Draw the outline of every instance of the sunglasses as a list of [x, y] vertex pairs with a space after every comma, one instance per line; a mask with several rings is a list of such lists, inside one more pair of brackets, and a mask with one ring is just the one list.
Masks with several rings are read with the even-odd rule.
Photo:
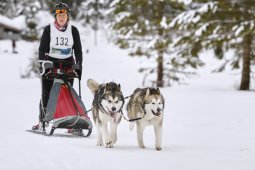
[[54, 11], [56, 12], [54, 13], [58, 14], [63, 13], [67, 13], [67, 10], [65, 9], [60, 9], [62, 10], [59, 9]]

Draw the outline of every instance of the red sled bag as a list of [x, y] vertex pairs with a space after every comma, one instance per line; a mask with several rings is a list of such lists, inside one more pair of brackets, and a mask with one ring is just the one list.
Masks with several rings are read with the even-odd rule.
[[50, 92], [49, 100], [47, 105], [45, 118], [44, 121], [47, 122], [51, 122], [52, 124], [52, 133], [49, 135], [53, 134], [54, 130], [57, 128], [78, 129], [86, 129], [90, 131], [92, 130], [92, 124], [89, 117], [87, 115], [86, 109], [81, 99], [70, 84], [69, 82], [63, 82], [65, 81], [56, 78]]
[[69, 130], [73, 130], [83, 135], [82, 129], [87, 129], [89, 133], [85, 136], [90, 136], [92, 129], [92, 124], [87, 114], [86, 109], [80, 97], [75, 91], [68, 80], [76, 78], [79, 78], [79, 95], [80, 93], [80, 89], [81, 71], [81, 66], [72, 62], [61, 60], [52, 61], [46, 60], [39, 60], [38, 62], [40, 65], [40, 76], [44, 79], [54, 80], [54, 82], [50, 92], [49, 99], [47, 104], [46, 111], [43, 111], [43, 119], [42, 126], [47, 135], [53, 135], [55, 128], [65, 128]]

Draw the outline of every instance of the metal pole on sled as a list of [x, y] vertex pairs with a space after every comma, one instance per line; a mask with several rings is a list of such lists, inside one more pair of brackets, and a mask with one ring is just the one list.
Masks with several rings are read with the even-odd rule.
[[[81, 100], [81, 79], [79, 77], [79, 96]], [[92, 128], [91, 128], [89, 129], [88, 130], [88, 134], [84, 137], [86, 137], [90, 136], [92, 132]], [[86, 110], [86, 112], [87, 112], [87, 111]], [[54, 130], [53, 129], [53, 131], [54, 131]]]
[[81, 100], [81, 79], [79, 77], [79, 96]]

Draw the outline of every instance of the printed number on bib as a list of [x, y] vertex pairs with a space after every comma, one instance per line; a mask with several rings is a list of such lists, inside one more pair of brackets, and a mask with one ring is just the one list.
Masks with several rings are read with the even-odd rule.
[[57, 37], [56, 38], [56, 45], [63, 45], [68, 46], [68, 38], [60, 37], [61, 38]]

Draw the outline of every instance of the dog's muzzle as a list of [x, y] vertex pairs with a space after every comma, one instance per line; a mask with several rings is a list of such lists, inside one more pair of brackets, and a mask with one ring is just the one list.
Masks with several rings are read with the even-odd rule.
[[158, 116], [162, 115], [161, 114], [161, 109], [157, 109], [157, 112], [156, 112], [152, 110], [151, 110], [153, 114], [153, 115]]
[[110, 117], [114, 118], [116, 116], [116, 112], [113, 112], [109, 111], [109, 113]]
[[111, 109], [106, 109], [108, 110], [108, 114], [110, 117], [115, 119], [117, 115], [117, 113], [120, 111], [117, 111], [115, 107], [113, 108], [110, 110]]

